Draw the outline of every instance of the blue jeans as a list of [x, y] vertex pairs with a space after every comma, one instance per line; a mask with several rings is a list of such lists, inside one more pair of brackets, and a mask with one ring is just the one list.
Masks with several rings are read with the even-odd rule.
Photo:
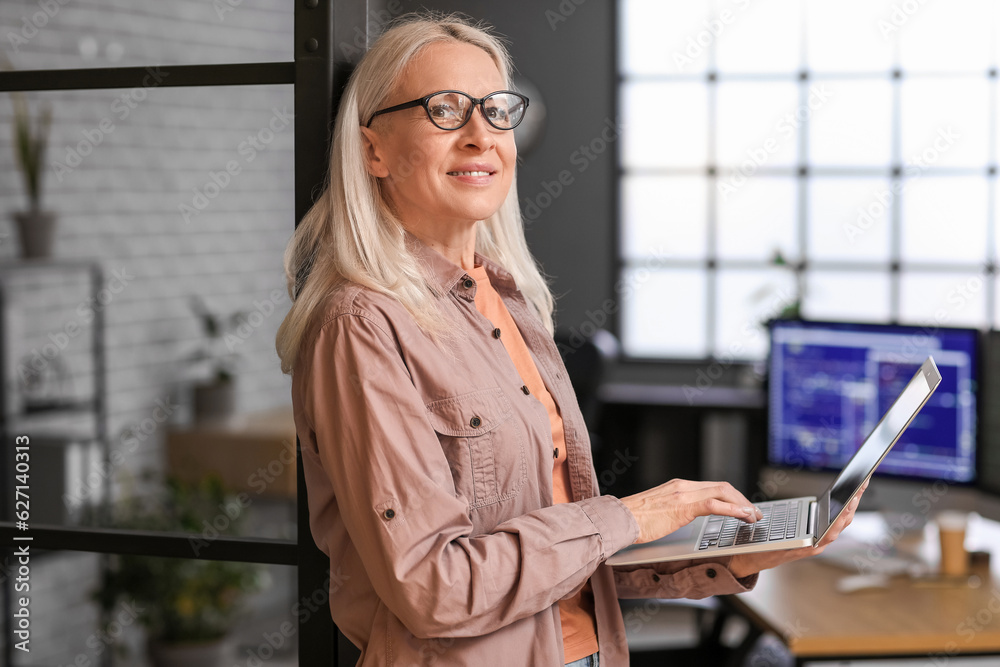
[[565, 667], [599, 667], [599, 653], [594, 653], [594, 654], [566, 664]]

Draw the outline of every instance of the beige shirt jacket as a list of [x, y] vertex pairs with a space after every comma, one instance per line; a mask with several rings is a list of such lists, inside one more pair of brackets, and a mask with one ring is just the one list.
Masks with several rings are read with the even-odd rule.
[[451, 338], [445, 346], [435, 344], [396, 300], [358, 285], [345, 286], [328, 300], [293, 372], [292, 396], [308, 494], [311, 531], [318, 546], [330, 557], [330, 608], [335, 623], [362, 652], [361, 665], [559, 666], [564, 664], [558, 602], [592, 581], [602, 667], [628, 665], [625, 626], [617, 598], [696, 598], [750, 590], [757, 576], [736, 580], [722, 562], [689, 561], [651, 566], [610, 568], [604, 559], [637, 539], [638, 525], [629, 510], [615, 497], [599, 495], [587, 430], [557, 348], [505, 269], [477, 255], [516, 323], [563, 418], [573, 502], [553, 506], [551, 424], [542, 403], [522, 390], [523, 383], [490, 322], [474, 307], [475, 283], [461, 268], [410, 236], [408, 241], [427, 269]]

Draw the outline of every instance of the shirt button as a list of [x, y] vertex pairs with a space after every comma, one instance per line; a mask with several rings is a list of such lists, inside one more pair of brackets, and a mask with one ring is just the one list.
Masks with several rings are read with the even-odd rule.
[[706, 570], [706, 576], [709, 578], [715, 578], [716, 576], [716, 570], [712, 568], [710, 568]]
[[554, 448], [553, 455], [554, 458], [558, 458], [559, 453], [559, 449], [558, 448]]
[[395, 514], [395, 513], [393, 509], [386, 509], [383, 514], [384, 518], [389, 519], [390, 519], [394, 518]]
[[481, 419], [477, 416], [473, 416], [471, 420], [470, 421], [470, 426], [473, 428], [479, 428], [481, 425]]
[[528, 395], [530, 394], [530, 392], [529, 388], [525, 385], [524, 384], [521, 388], [523, 394]]
[[659, 582], [660, 580], [660, 576], [656, 573], [655, 572], [652, 576], [653, 581], [655, 582]]
[[475, 285], [474, 281], [470, 278], [465, 278], [463, 284], [466, 289], [470, 289]]
[[501, 336], [501, 332], [500, 328], [495, 328], [492, 333], [493, 333], [494, 338], [499, 339]]

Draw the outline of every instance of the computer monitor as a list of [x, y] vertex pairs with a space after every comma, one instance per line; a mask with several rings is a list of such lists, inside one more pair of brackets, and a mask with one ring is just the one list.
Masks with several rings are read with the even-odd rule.
[[976, 475], [976, 439], [979, 330], [974, 329], [794, 320], [775, 320], [770, 323], [770, 351], [768, 365], [768, 462], [772, 465], [812, 470], [839, 469], [850, 457], [928, 355], [933, 355], [943, 377], [940, 386], [877, 470], [877, 474], [938, 480], [953, 483], [971, 483]]

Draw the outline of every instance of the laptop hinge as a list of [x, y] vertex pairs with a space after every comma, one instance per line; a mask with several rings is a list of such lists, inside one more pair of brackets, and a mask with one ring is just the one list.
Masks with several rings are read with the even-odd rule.
[[816, 523], [819, 501], [811, 501], [807, 522], [807, 533], [818, 537], [816, 533]]

